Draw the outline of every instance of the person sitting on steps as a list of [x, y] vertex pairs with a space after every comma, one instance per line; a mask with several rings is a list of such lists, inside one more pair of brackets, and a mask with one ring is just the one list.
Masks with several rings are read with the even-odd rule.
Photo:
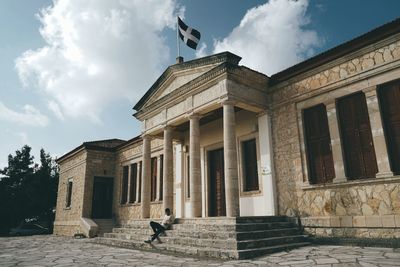
[[151, 220], [150, 225], [154, 232], [154, 234], [149, 237], [149, 239], [144, 241], [145, 243], [149, 243], [149, 244], [156, 239], [157, 239], [160, 244], [161, 242], [162, 241], [158, 238], [160, 234], [165, 232], [165, 230], [169, 229], [171, 225], [172, 225], [174, 221], [174, 217], [169, 208], [166, 208], [164, 217], [160, 225], [159, 223], [152, 221]]

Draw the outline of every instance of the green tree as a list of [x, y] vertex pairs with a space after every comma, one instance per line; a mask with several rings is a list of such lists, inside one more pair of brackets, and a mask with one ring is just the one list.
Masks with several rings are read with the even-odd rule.
[[4, 176], [0, 180], [0, 212], [2, 219], [0, 222], [0, 232], [7, 232], [9, 228], [15, 226], [24, 219], [31, 218], [35, 218], [48, 221], [53, 220], [53, 209], [55, 206], [58, 181], [58, 167], [52, 158], [42, 148], [40, 152], [40, 165], [34, 163], [34, 158], [31, 154], [31, 148], [25, 144], [22, 149], [16, 151], [15, 156], [11, 155], [8, 156], [8, 166], [0, 170], [0, 174]]

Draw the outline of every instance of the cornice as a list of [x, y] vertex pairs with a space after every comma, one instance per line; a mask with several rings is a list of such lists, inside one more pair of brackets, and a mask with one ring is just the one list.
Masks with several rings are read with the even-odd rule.
[[[375, 41], [374, 43], [367, 45], [356, 50], [340, 56], [327, 62], [324, 62], [310, 69], [291, 75], [287, 74], [289, 77], [284, 80], [280, 81], [276, 81], [275, 75], [281, 74], [279, 73], [271, 76], [272, 86], [268, 89], [273, 92], [281, 88], [300, 81], [329, 69], [347, 62], [355, 58], [357, 58], [398, 41], [399, 41], [400, 37], [400, 33], [398, 33], [393, 35], [382, 40]], [[303, 65], [301, 64], [306, 64], [307, 60], [294, 66], [292, 68]], [[281, 72], [282, 73], [287, 72], [288, 74], [291, 68], [288, 69]], [[315, 56], [319, 57], [320, 55]]]
[[177, 64], [168, 67], [164, 72], [156, 81], [145, 94], [137, 103], [133, 108], [139, 112], [143, 107], [145, 103], [150, 99], [152, 95], [158, 91], [157, 89], [175, 72], [186, 69], [196, 68], [219, 63], [228, 63], [232, 64], [237, 65], [242, 58], [230, 52], [224, 52], [217, 54], [197, 59]]
[[147, 114], [151, 114], [155, 110], [161, 107], [165, 108], [168, 103], [177, 101], [185, 96], [193, 93], [193, 89], [200, 87], [204, 84], [224, 74], [229, 70], [235, 68], [239, 68], [238, 66], [230, 63], [224, 62], [198, 77], [183, 85], [179, 87], [169, 94], [168, 94], [157, 100], [150, 105], [144, 108], [137, 112], [134, 116], [140, 120], [145, 118]]

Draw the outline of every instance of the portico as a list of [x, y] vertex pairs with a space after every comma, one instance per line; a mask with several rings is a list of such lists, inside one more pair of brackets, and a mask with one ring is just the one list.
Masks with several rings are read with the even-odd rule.
[[[214, 216], [240, 217], [240, 199], [242, 194], [245, 201], [257, 196], [265, 197], [264, 188], [259, 188], [254, 192], [243, 195], [243, 184], [239, 180], [240, 172], [243, 181], [244, 168], [239, 169], [238, 158], [240, 142], [237, 135], [250, 134], [258, 140], [260, 119], [263, 131], [270, 128], [267, 112], [267, 96], [266, 92], [268, 77], [238, 64], [240, 57], [226, 52], [204, 58], [170, 66], [161, 76], [134, 108], [138, 111], [134, 116], [143, 122], [143, 150], [142, 195], [141, 210], [142, 218], [149, 218], [149, 210], [150, 186], [148, 182], [150, 161], [150, 149], [147, 145], [149, 139], [162, 139], [164, 156], [163, 165], [163, 207], [174, 207], [178, 216], [190, 218]], [[210, 175], [209, 152], [214, 149], [223, 149], [223, 168], [217, 169], [219, 181]], [[256, 157], [256, 177], [272, 176], [270, 157]], [[245, 215], [274, 215], [275, 198], [270, 196], [269, 211], [253, 209], [254, 213]], [[269, 193], [273, 193], [273, 179], [270, 177], [268, 185], [261, 179], [260, 185], [269, 188]], [[212, 215], [208, 208], [216, 205], [225, 212]], [[219, 203], [214, 203], [210, 197], [212, 187]], [[244, 118], [239, 125], [236, 120], [237, 114]], [[269, 136], [267, 132], [262, 139]], [[218, 188], [216, 192], [214, 182]], [[259, 146], [256, 150], [260, 153]]]

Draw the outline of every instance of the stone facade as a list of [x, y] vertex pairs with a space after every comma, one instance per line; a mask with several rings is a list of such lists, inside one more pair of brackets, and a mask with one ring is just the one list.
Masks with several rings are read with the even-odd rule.
[[[56, 234], [70, 235], [79, 231], [79, 221], [81, 217], [90, 217], [92, 212], [93, 177], [110, 177], [114, 178], [112, 216], [117, 224], [128, 225], [138, 219], [161, 217], [166, 206], [171, 205], [176, 216], [181, 218], [208, 217], [210, 208], [210, 171], [209, 152], [224, 148], [224, 192], [226, 213], [227, 217], [276, 215], [299, 216], [306, 231], [317, 236], [380, 238], [399, 238], [400, 218], [400, 177], [394, 175], [389, 164], [388, 151], [379, 104], [378, 93], [381, 85], [400, 78], [400, 42], [399, 21], [395, 21], [329, 51], [269, 77], [239, 65], [240, 57], [227, 52], [170, 66], [136, 105], [135, 117], [143, 122], [142, 136], [126, 141], [109, 140], [85, 143], [60, 159], [60, 180], [55, 229]], [[366, 101], [377, 167], [376, 178], [351, 180], [346, 177], [346, 168], [336, 106], [336, 100], [360, 91]], [[334, 164], [335, 177], [331, 183], [310, 184], [310, 178], [303, 118], [303, 110], [319, 104], [325, 105], [330, 137], [330, 147]], [[243, 142], [254, 138], [256, 145], [256, 162], [258, 189], [248, 192], [243, 189], [246, 179]], [[143, 169], [136, 174], [141, 183], [134, 184], [136, 199], [122, 203], [124, 167], [129, 170], [129, 177], [133, 170], [130, 166], [135, 163]], [[157, 158], [157, 185], [155, 198], [150, 202], [150, 158]], [[74, 184], [71, 208], [65, 208], [66, 184], [71, 177]], [[162, 193], [168, 202], [162, 201]], [[128, 188], [133, 188], [129, 179]]]
[[[273, 143], [275, 159], [275, 165], [279, 199], [279, 214], [300, 216], [305, 227], [313, 234], [325, 236], [352, 237], [382, 237], [399, 238], [400, 217], [400, 202], [399, 187], [400, 177], [392, 175], [387, 160], [387, 154], [379, 111], [376, 100], [376, 90], [378, 85], [400, 78], [400, 35], [397, 34], [323, 65], [271, 87]], [[377, 155], [378, 165], [381, 164], [377, 178], [349, 181], [343, 180], [339, 183], [320, 185], [309, 185], [301, 111], [305, 108], [323, 103], [328, 107], [337, 98], [360, 91], [364, 92], [366, 96], [374, 142], [376, 151], [380, 151], [384, 145], [384, 153]], [[336, 177], [344, 175], [342, 162], [341, 173], [335, 165]], [[384, 167], [386, 174], [378, 175]], [[370, 100], [370, 90], [374, 99]]]
[[[56, 215], [54, 226], [54, 233], [61, 235], [73, 235], [78, 232], [80, 232], [80, 220], [82, 212], [83, 198], [84, 192], [80, 189], [84, 188], [86, 168], [86, 161], [87, 155], [86, 151], [80, 151], [60, 165], [60, 174], [58, 191]], [[74, 179], [73, 180], [72, 199], [70, 208], [66, 207], [67, 191], [67, 185], [70, 178]]]

